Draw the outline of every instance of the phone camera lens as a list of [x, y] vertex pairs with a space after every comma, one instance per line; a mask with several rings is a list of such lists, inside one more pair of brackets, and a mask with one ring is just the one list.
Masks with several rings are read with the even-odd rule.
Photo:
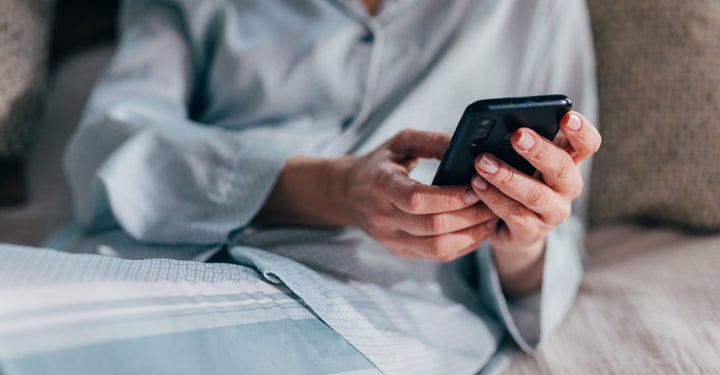
[[488, 136], [494, 124], [494, 119], [483, 119], [478, 122], [476, 127], [472, 138], [469, 142], [474, 145], [478, 145], [484, 142]]

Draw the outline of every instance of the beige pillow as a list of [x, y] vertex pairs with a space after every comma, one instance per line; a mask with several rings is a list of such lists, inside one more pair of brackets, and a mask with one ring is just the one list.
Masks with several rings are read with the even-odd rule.
[[597, 53], [603, 147], [595, 158], [591, 187], [590, 218], [594, 225], [625, 219], [638, 219], [698, 230], [720, 230], [720, 1], [695, 0], [681, 1], [650, 1], [588, 0]]
[[23, 153], [36, 130], [40, 108], [40, 99], [44, 80], [47, 52], [47, 35], [52, 5], [52, 0], [0, 0], [0, 158], [18, 157]]

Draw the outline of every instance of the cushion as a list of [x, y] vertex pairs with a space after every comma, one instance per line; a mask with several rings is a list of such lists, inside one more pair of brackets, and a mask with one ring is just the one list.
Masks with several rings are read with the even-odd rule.
[[603, 146], [594, 161], [593, 177], [590, 187], [590, 222], [596, 225], [624, 219], [640, 219], [698, 230], [720, 230], [720, 74], [720, 2], [699, 0], [653, 2], [610, 0], [588, 0], [596, 46]]
[[40, 110], [40, 98], [44, 76], [47, 45], [47, 36], [52, 0], [2, 0], [0, 4], [0, 73], [0, 157], [9, 158], [21, 155], [26, 149], [37, 127]]

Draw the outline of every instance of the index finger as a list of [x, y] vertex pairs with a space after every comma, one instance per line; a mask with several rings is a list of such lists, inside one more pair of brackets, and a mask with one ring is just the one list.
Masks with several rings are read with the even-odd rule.
[[418, 215], [421, 214], [433, 214], [454, 211], [471, 206], [479, 201], [479, 198], [470, 186], [440, 186], [426, 185], [410, 179], [410, 183], [406, 181], [392, 184], [389, 189], [389, 194], [388, 198], [391, 203], [399, 209], [407, 213]]
[[560, 127], [567, 140], [572, 148], [572, 150], [568, 150], [576, 163], [588, 158], [598, 151], [602, 140], [601, 135], [595, 127], [581, 115], [577, 112], [571, 111], [564, 116], [560, 122]]

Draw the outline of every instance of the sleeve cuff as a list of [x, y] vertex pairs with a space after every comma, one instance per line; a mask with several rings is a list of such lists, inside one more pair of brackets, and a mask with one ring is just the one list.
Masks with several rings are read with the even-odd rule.
[[[136, 240], [153, 243], [179, 243], [202, 244], [225, 243], [231, 233], [248, 225], [262, 207], [285, 163], [291, 151], [272, 146], [253, 138], [243, 138], [241, 134], [213, 134], [216, 130], [199, 129], [197, 140], [177, 139], [166, 134], [153, 132], [141, 132], [120, 147], [98, 172], [98, 180], [103, 183], [112, 213], [122, 228]], [[173, 220], [167, 220], [169, 212], [173, 213]]]
[[500, 320], [510, 335], [522, 350], [528, 353], [534, 353], [539, 343], [556, 330], [571, 308], [583, 274], [583, 254], [582, 241], [584, 230], [579, 219], [573, 217], [548, 235], [546, 247], [543, 284], [540, 291], [519, 297], [507, 298], [501, 289], [500, 282], [490, 246], [487, 242], [475, 253], [478, 264], [478, 289], [484, 306]]

